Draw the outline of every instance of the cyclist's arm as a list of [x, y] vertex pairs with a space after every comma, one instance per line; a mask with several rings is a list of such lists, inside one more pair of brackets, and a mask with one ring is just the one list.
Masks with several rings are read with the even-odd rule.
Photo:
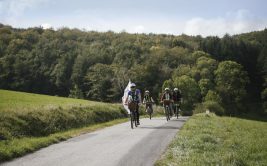
[[142, 102], [141, 93], [139, 93], [138, 96], [140, 103]]
[[164, 96], [166, 95], [162, 94], [161, 99], [161, 101], [162, 103], [165, 97]]
[[151, 102], [154, 103], [154, 101], [152, 97], [151, 98]]
[[124, 103], [126, 106], [128, 103], [128, 96], [130, 95], [127, 95], [127, 96]]
[[147, 103], [146, 102], [146, 98], [143, 99], [143, 104]]

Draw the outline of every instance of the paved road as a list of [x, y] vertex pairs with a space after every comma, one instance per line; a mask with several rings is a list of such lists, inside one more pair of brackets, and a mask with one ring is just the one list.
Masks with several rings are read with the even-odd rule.
[[163, 153], [167, 146], [184, 123], [189, 118], [185, 117], [179, 117], [179, 119], [173, 119], [168, 122], [163, 118], [152, 118], [152, 120], [146, 119], [141, 119], [141, 124], [139, 127], [132, 130], [129, 122], [120, 124], [97, 131], [79, 136], [57, 144], [52, 145], [46, 148], [44, 148], [36, 152], [3, 164], [5, 166], [83, 166], [151, 166], [160, 156]]

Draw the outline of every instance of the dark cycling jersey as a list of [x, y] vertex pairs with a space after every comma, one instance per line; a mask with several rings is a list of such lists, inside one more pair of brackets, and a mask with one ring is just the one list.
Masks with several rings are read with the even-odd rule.
[[154, 102], [151, 100], [153, 100], [151, 96], [149, 95], [145, 95], [144, 97], [144, 101], [145, 103], [150, 102]]
[[180, 102], [182, 97], [181, 93], [178, 91], [177, 92], [173, 92], [173, 98], [174, 102]]
[[128, 92], [128, 96], [131, 96], [133, 101], [139, 103], [141, 102], [139, 98], [140, 93], [141, 93], [139, 89], [134, 90], [136, 91], [130, 91]]

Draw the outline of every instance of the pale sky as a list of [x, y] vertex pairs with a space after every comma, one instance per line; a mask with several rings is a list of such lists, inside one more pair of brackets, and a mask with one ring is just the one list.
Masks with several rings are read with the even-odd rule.
[[213, 35], [222, 36], [227, 33], [231, 35], [258, 30], [262, 30], [267, 27], [267, 0], [93, 0], [4, 0], [0, 0], [0, 23], [7, 24], [19, 28], [23, 28], [41, 26], [44, 28], [49, 28], [51, 27], [55, 29], [63, 27], [76, 28], [88, 30], [105, 31], [111, 30], [117, 32], [125, 31], [131, 33], [156, 33], [173, 34], [178, 35], [183, 33], [189, 35], [199, 35], [206, 36]]

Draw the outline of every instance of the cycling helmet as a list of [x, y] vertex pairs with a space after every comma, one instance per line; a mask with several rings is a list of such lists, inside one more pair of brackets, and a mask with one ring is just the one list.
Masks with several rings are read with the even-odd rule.
[[169, 88], [165, 88], [165, 91], [169, 91], [170, 89]]
[[178, 91], [178, 88], [174, 88], [174, 91]]
[[147, 89], [145, 92], [146, 93], [150, 93]]
[[133, 83], [129, 86], [132, 88], [132, 87], [136, 87], [135, 83]]

